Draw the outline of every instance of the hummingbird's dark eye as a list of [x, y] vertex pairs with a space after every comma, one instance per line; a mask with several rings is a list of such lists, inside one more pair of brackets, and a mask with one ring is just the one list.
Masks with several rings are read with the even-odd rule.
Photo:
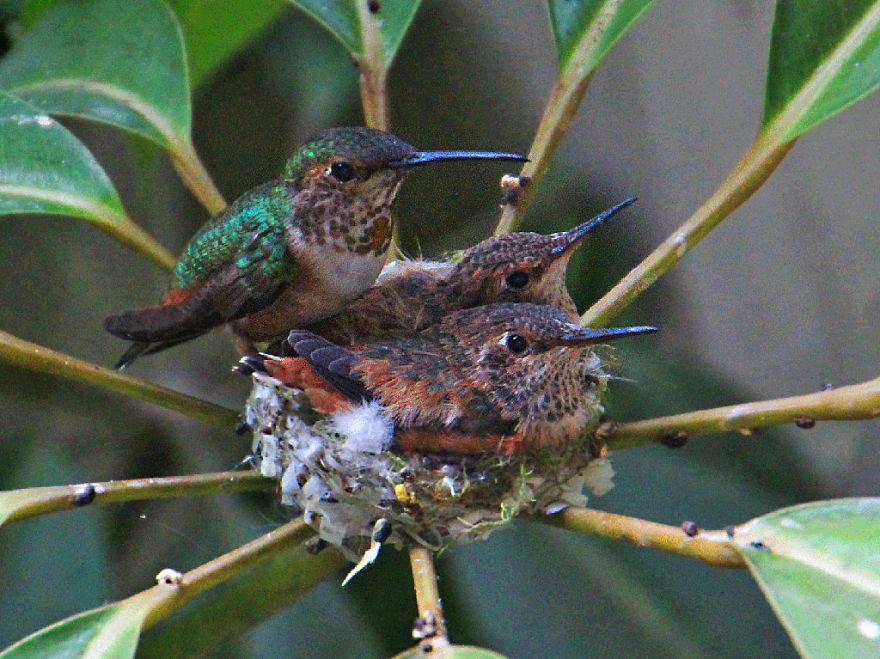
[[507, 337], [506, 344], [510, 351], [516, 354], [523, 352], [527, 347], [527, 342], [525, 338], [518, 334], [511, 334]]
[[354, 178], [355, 173], [353, 167], [349, 164], [345, 162], [334, 162], [329, 169], [329, 174], [341, 182], [346, 182]]
[[510, 288], [517, 289], [523, 288], [528, 283], [529, 277], [527, 273], [518, 269], [506, 277], [506, 283]]

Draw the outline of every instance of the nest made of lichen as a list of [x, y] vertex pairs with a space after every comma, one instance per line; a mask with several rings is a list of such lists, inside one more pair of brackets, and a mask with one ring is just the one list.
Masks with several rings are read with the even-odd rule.
[[383, 524], [382, 540], [399, 546], [415, 542], [438, 551], [451, 543], [478, 540], [521, 513], [552, 512], [568, 505], [584, 505], [584, 486], [599, 495], [611, 487], [612, 470], [592, 434], [602, 410], [599, 399], [606, 381], [602, 379], [587, 402], [592, 421], [577, 438], [560, 447], [512, 456], [490, 453], [482, 455], [444, 455], [396, 452], [393, 447], [393, 424], [374, 403], [327, 415], [316, 413], [302, 391], [287, 386], [266, 374], [254, 373], [254, 387], [247, 403], [245, 420], [254, 431], [254, 458], [256, 467], [267, 477], [278, 479], [282, 504], [298, 507], [322, 539], [341, 548], [348, 557], [356, 561], [375, 541], [376, 529]]

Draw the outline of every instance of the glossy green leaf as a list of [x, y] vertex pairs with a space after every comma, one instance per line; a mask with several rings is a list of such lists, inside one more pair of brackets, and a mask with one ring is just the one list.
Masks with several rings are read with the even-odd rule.
[[[355, 57], [362, 57], [365, 53], [364, 38], [365, 30], [369, 30], [373, 24], [378, 25], [381, 41], [382, 56], [386, 66], [390, 65], [422, 0], [378, 0], [374, 3], [370, 3], [365, 0], [337, 0], [331, 3], [324, 0], [291, 0], [289, 1], [307, 13], [333, 33]], [[378, 7], [378, 11], [372, 12], [367, 7], [372, 4]]]
[[287, 5], [283, 0], [225, 0], [221, 11], [213, 0], [168, 0], [179, 20], [185, 38], [191, 84], [196, 87], [227, 61], [280, 14]]
[[875, 90], [880, 84], [880, 0], [815, 0], [808, 2], [793, 0], [778, 0], [771, 39], [764, 114], [761, 126], [765, 131], [774, 126], [773, 132], [786, 140], [793, 139]]
[[191, 111], [183, 37], [174, 13], [160, 0], [87, 0], [75, 1], [67, 0], [52, 7], [28, 30], [0, 62], [0, 88], [13, 93], [48, 113], [82, 117], [111, 124], [138, 133], [163, 146], [177, 150], [189, 140]]
[[64, 127], [39, 110], [12, 96], [0, 92], [0, 214], [23, 213], [47, 213], [64, 214], [97, 221], [102, 217], [125, 214], [121, 202], [109, 178], [85, 146]]
[[[219, 68], [281, 13], [286, 6], [285, 0], [224, 0], [223, 11], [218, 11], [214, 0], [166, 0], [177, 16], [185, 38], [187, 59], [191, 84], [195, 88]], [[62, 0], [27, 0], [22, 7], [20, 19], [25, 28], [29, 28], [40, 16]]]
[[90, 221], [160, 264], [170, 268], [175, 261], [174, 257], [126, 216], [119, 198], [109, 178], [85, 146], [64, 127], [47, 115], [17, 98], [0, 92], [0, 215], [24, 213], [40, 213], [66, 215]]
[[110, 605], [82, 613], [49, 626], [16, 643], [0, 653], [0, 659], [35, 659], [49, 657], [60, 659], [69, 658], [118, 658], [134, 656], [143, 620], [149, 609], [140, 600], [133, 605], [127, 601]]
[[880, 656], [880, 498], [855, 498], [810, 503], [780, 510], [751, 521], [736, 529], [734, 539], [755, 577], [801, 653], [808, 657], [838, 657]]
[[594, 68], [626, 30], [651, 4], [654, 0], [547, 0], [547, 6], [558, 58], [561, 67], [565, 66], [576, 52], [580, 52], [580, 58], [585, 60], [583, 65], [590, 69]]

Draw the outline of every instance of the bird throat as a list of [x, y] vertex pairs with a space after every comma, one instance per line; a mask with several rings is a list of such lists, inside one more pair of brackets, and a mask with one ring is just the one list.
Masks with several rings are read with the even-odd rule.
[[315, 186], [298, 192], [297, 207], [310, 209], [309, 216], [297, 220], [300, 245], [306, 244], [311, 248], [331, 249], [354, 256], [366, 257], [366, 262], [379, 258], [384, 260], [392, 238], [393, 226], [390, 209], [400, 185], [400, 180], [390, 180], [378, 174], [360, 184], [357, 189], [341, 189], [334, 187]]

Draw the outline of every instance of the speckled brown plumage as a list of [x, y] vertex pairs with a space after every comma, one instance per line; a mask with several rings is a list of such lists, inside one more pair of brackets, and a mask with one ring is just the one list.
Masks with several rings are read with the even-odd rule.
[[[573, 437], [596, 412], [595, 395], [606, 381], [590, 346], [619, 337], [656, 331], [648, 327], [599, 330], [580, 327], [562, 310], [543, 305], [503, 303], [456, 311], [421, 332], [374, 340], [351, 352], [307, 331], [293, 331], [289, 340], [295, 352], [308, 362], [338, 391], [340, 378], [350, 380], [356, 387], [346, 388], [378, 401], [396, 424], [395, 442], [398, 449], [470, 453], [497, 449], [506, 454], [557, 445]], [[292, 387], [314, 386], [314, 381], [285, 379], [285, 373], [303, 370], [285, 367], [285, 359], [274, 359], [265, 369]], [[592, 396], [594, 405], [584, 404]]]
[[630, 199], [567, 231], [546, 235], [524, 232], [512, 233], [490, 238], [463, 252], [457, 262], [403, 262], [340, 313], [311, 325], [308, 329], [337, 343], [350, 346], [361, 345], [377, 337], [418, 332], [454, 311], [499, 302], [525, 302], [554, 306], [573, 317], [578, 312], [565, 284], [566, 266], [572, 254], [592, 229], [634, 200]]

